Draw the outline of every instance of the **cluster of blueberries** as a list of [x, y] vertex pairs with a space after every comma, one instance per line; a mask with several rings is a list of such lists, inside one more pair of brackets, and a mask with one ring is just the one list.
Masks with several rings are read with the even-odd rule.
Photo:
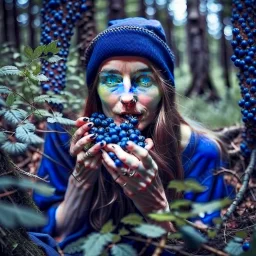
[[[43, 74], [50, 78], [50, 82], [42, 82], [42, 88], [45, 93], [49, 90], [54, 91], [54, 93], [58, 94], [65, 88], [66, 82], [67, 58], [69, 53], [70, 41], [74, 33], [73, 31], [76, 23], [78, 21], [82, 18], [83, 13], [87, 10], [86, 0], [77, 0], [73, 1], [63, 0], [43, 0], [43, 7], [41, 11], [42, 23], [41, 44], [48, 44], [54, 40], [58, 40], [57, 46], [61, 49], [58, 54], [61, 58], [64, 58], [57, 63], [52, 64], [46, 61], [43, 61], [42, 70]], [[55, 108], [61, 112], [63, 108], [62, 104], [55, 104]]]
[[243, 117], [242, 119], [247, 128], [242, 135], [244, 140], [241, 144], [241, 151], [246, 156], [250, 156], [252, 147], [256, 142], [256, 133], [255, 129], [256, 119], [256, 49], [255, 41], [256, 35], [256, 27], [254, 17], [255, 0], [247, 0], [243, 1], [237, 0], [233, 0], [232, 16], [231, 20], [234, 26], [232, 31], [233, 35], [233, 40], [231, 43], [234, 53], [231, 58], [235, 66], [239, 68], [239, 72], [237, 76], [240, 82], [239, 83], [241, 90], [242, 98], [238, 103], [242, 110], [241, 110]]
[[[108, 144], [113, 143], [117, 144], [125, 150], [127, 141], [132, 141], [141, 147], [145, 147], [145, 137], [141, 135], [141, 131], [135, 128], [138, 123], [137, 117], [130, 115], [125, 115], [124, 117], [126, 121], [120, 124], [120, 126], [115, 124], [113, 118], [106, 117], [104, 114], [95, 112], [90, 116], [90, 122], [94, 122], [94, 126], [90, 129], [89, 134], [97, 134], [95, 141], [96, 143], [104, 141]], [[108, 152], [109, 156], [113, 159], [117, 167], [121, 167], [123, 164], [117, 157], [113, 152]]]

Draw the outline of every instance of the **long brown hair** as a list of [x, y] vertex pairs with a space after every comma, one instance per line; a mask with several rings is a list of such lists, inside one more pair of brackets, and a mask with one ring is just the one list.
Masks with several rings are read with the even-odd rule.
[[[172, 180], [182, 180], [184, 177], [184, 173], [181, 161], [181, 148], [180, 143], [181, 139], [180, 128], [180, 123], [186, 123], [177, 111], [175, 100], [175, 91], [173, 85], [166, 83], [157, 70], [151, 65], [156, 80], [162, 91], [162, 97], [157, 110], [157, 114], [154, 121], [141, 133], [145, 136], [153, 139], [154, 147], [150, 152], [153, 158], [156, 162], [158, 166], [158, 173], [163, 185], [168, 201], [175, 199], [182, 196], [167, 188], [168, 183]], [[95, 187], [94, 194], [92, 200], [92, 206], [90, 212], [90, 224], [98, 231], [111, 217], [117, 224], [124, 215], [124, 214], [128, 212], [130, 213], [135, 211], [134, 205], [130, 199], [124, 195], [120, 186], [113, 181], [112, 183], [106, 182], [104, 176], [101, 172], [97, 183]], [[85, 105], [84, 116], [89, 116], [94, 112], [102, 112], [101, 102], [97, 92], [98, 77], [92, 87], [88, 91], [88, 97]], [[118, 202], [118, 209], [114, 209], [113, 205], [114, 202]]]

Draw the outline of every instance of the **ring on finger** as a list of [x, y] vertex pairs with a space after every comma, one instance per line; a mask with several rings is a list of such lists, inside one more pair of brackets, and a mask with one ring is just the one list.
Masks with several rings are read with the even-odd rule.
[[87, 151], [86, 151], [85, 155], [86, 159], [88, 157], [93, 157], [93, 154], [91, 152]]
[[133, 170], [129, 172], [128, 175], [130, 177], [135, 176], [133, 175], [137, 172], [134, 170]]
[[128, 173], [129, 169], [122, 168], [121, 171], [122, 175], [124, 176], [128, 175]]
[[122, 187], [124, 187], [128, 184], [127, 183], [126, 181], [123, 185], [122, 183]]

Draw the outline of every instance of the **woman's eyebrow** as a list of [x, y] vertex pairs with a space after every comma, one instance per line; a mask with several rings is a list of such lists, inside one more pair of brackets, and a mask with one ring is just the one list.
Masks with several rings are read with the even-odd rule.
[[132, 76], [133, 75], [137, 73], [146, 72], [151, 72], [152, 74], [152, 69], [150, 68], [144, 68], [140, 69], [136, 69], [136, 70], [132, 72]]
[[105, 73], [110, 74], [118, 74], [122, 75], [122, 74], [119, 70], [115, 69], [104, 69], [100, 71], [99, 74], [99, 75], [102, 74], [107, 74]]

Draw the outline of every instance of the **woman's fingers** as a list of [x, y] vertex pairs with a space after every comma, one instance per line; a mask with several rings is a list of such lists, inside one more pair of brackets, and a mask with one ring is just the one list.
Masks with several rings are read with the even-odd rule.
[[151, 138], [146, 138], [145, 140], [146, 144], [145, 149], [149, 151], [150, 150], [153, 148], [154, 144]]
[[108, 144], [107, 146], [106, 144], [106, 149], [114, 153], [120, 161], [121, 161], [126, 165], [130, 167], [128, 168], [134, 169], [138, 168], [139, 164], [139, 162], [138, 158], [137, 158], [131, 154], [124, 151], [119, 145], [115, 144]]
[[96, 134], [91, 134], [87, 135], [83, 137], [79, 140], [77, 142], [71, 149], [70, 147], [70, 154], [75, 155], [76, 155], [84, 149], [85, 144], [87, 144], [93, 141], [97, 136]]
[[73, 136], [72, 139], [70, 146], [70, 153], [73, 157], [74, 156], [78, 153], [75, 154], [74, 151], [74, 147], [77, 142], [83, 137], [84, 137], [84, 134], [90, 130], [93, 125], [93, 123], [91, 122], [88, 123], [83, 125], [78, 129], [77, 130]]
[[[148, 169], [153, 168], [153, 169], [157, 168], [157, 166], [153, 159], [150, 155], [147, 149], [143, 148], [139, 146], [133, 142], [131, 141], [127, 141], [127, 145], [126, 148], [142, 162], [145, 169]], [[149, 146], [150, 148], [152, 144], [149, 144]]]

